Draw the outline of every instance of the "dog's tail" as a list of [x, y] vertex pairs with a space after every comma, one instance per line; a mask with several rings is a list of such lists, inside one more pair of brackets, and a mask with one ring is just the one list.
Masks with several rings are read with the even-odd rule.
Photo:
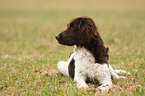
[[59, 62], [58, 63], [58, 69], [63, 75], [68, 76], [69, 76], [68, 69], [69, 62], [65, 61], [61, 61]]
[[124, 76], [118, 76], [117, 73], [120, 73], [129, 74], [131, 73], [124, 71], [126, 70], [113, 70], [112, 66], [109, 64], [109, 69], [110, 73], [113, 78], [127, 78]]
[[[75, 53], [72, 53], [67, 61], [62, 61], [58, 62], [58, 69], [62, 74], [66, 76], [70, 76], [69, 73], [68, 66], [69, 68], [69, 63], [73, 60], [74, 54]], [[71, 67], [71, 69], [72, 69], [72, 68]]]

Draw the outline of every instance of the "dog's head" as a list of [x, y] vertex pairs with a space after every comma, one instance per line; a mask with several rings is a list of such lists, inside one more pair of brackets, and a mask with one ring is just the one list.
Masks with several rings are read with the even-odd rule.
[[98, 34], [97, 28], [94, 22], [91, 18], [87, 17], [77, 17], [73, 19], [68, 23], [66, 30], [65, 30], [62, 32], [58, 34], [57, 34], [55, 38], [57, 39], [60, 44], [71, 46], [74, 45], [80, 45], [89, 44], [94, 37], [94, 36], [98, 36], [97, 35], [99, 36], [99, 32]]

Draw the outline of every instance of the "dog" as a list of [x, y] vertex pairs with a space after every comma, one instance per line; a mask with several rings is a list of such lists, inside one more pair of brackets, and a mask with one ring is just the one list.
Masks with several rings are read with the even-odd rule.
[[58, 62], [58, 68], [61, 73], [66, 76], [69, 76], [74, 79], [77, 83], [77, 87], [80, 88], [88, 89], [88, 85], [86, 83], [87, 81], [95, 83], [98, 82], [100, 86], [94, 90], [97, 90], [103, 92], [105, 91], [108, 92], [112, 85], [112, 82], [111, 77], [114, 78], [127, 78], [124, 76], [119, 76], [114, 72], [119, 72], [126, 73], [126, 71], [124, 70], [114, 70], [108, 62], [109, 57], [108, 52], [108, 48], [105, 47], [102, 39], [98, 31], [98, 29], [95, 23], [92, 18], [86, 17], [87, 16], [83, 16], [81, 17], [77, 17], [73, 19], [67, 24], [67, 28], [62, 32], [56, 35], [55, 37], [60, 44], [64, 45], [71, 46], [75, 45], [74, 51], [70, 56], [70, 58], [66, 61], [62, 61]]

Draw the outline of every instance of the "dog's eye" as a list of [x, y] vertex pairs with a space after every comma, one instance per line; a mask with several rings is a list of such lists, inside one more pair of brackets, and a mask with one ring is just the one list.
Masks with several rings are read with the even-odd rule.
[[72, 26], [69, 28], [74, 29], [74, 27]]
[[71, 27], [71, 29], [74, 29], [74, 27]]

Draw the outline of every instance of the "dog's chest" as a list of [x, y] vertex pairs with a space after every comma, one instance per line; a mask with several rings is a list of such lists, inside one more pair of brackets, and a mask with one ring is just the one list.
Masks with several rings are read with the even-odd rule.
[[78, 71], [89, 74], [92, 73], [92, 74], [96, 71], [98, 64], [95, 64], [95, 58], [94, 57], [87, 49], [83, 48], [76, 47], [74, 51], [75, 66], [76, 70], [80, 70]]
[[[95, 62], [95, 58], [94, 57], [87, 49], [83, 48], [76, 47], [74, 50], [74, 57], [75, 61], [79, 63], [79, 66], [81, 64], [82, 65], [83, 63], [83, 66], [87, 66], [88, 65], [96, 63]], [[78, 65], [78, 64], [77, 63], [77, 65]]]

